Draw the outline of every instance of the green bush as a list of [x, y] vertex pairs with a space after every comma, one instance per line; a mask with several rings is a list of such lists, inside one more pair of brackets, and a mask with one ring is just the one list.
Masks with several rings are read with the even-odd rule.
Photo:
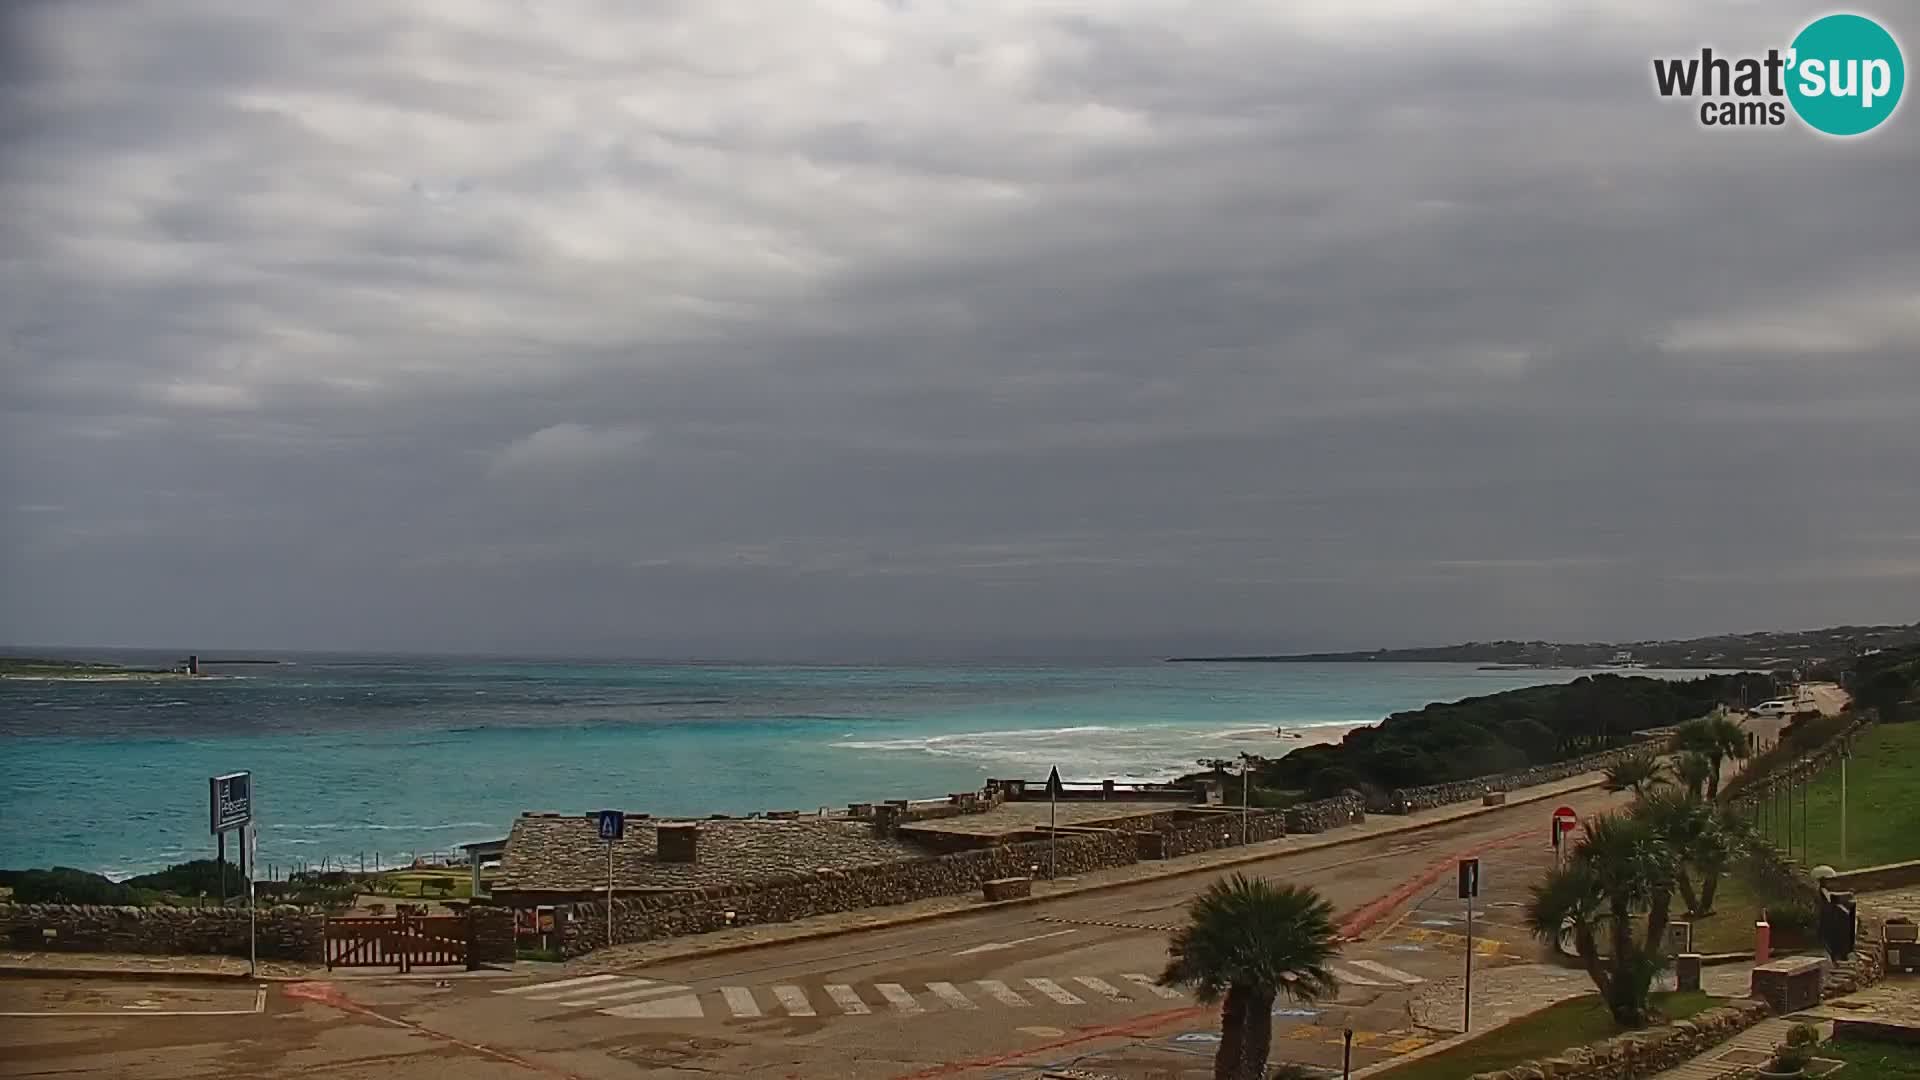
[[13, 880], [13, 899], [19, 903], [53, 903], [139, 906], [147, 898], [128, 885], [115, 882], [102, 875], [67, 867], [56, 867], [49, 870], [30, 870], [19, 873]]
[[232, 897], [245, 895], [246, 882], [240, 868], [230, 861], [224, 864], [225, 889], [222, 889], [221, 863], [209, 858], [172, 865], [159, 872], [134, 877], [125, 882], [129, 887], [185, 897]]

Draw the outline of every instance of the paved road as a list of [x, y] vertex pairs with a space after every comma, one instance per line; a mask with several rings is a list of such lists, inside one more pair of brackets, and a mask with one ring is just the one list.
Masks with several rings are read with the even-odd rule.
[[[1191, 896], [1220, 875], [1208, 873], [1145, 882], [1040, 904], [739, 953], [537, 980], [378, 981], [274, 985], [260, 1014], [26, 1018], [0, 1022], [0, 1076], [109, 1075], [133, 1078], [290, 1075], [296, 1068], [331, 1077], [650, 1077], [1031, 1078], [1046, 1065], [1074, 1064], [1141, 1080], [1207, 1076], [1216, 1011], [1152, 981], [1164, 964], [1166, 934]], [[1305, 1007], [1283, 1002], [1276, 1018], [1276, 1058], [1338, 1065], [1344, 1028], [1355, 1029], [1355, 1068], [1409, 1052], [1455, 1030], [1466, 947], [1460, 902], [1453, 896], [1453, 859], [1468, 850], [1483, 853], [1483, 893], [1474, 955], [1481, 974], [1522, 964], [1538, 955], [1516, 917], [1525, 886], [1548, 860], [1546, 805], [1534, 803], [1422, 830], [1276, 857], [1240, 868], [1245, 872], [1313, 884], [1343, 913], [1386, 898], [1383, 917], [1344, 950], [1334, 970], [1343, 983], [1338, 1000]], [[1592, 790], [1565, 799], [1584, 813], [1619, 800]], [[1476, 1029], [1500, 1014], [1504, 1003], [1476, 994]], [[1485, 979], [1500, 994], [1528, 984]]]

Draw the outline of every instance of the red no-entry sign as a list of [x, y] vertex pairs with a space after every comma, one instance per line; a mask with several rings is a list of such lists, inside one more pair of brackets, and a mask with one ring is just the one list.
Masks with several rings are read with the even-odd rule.
[[1561, 806], [1554, 811], [1551, 819], [1552, 839], [1553, 844], [1556, 848], [1561, 845], [1562, 837], [1579, 828], [1578, 816], [1571, 807]]

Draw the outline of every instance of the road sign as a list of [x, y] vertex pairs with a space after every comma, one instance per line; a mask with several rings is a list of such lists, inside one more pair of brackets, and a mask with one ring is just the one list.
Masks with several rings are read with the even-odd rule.
[[1057, 766], [1052, 768], [1046, 784], [1046, 789], [1050, 798], [1057, 798], [1063, 794], [1063, 784]]
[[1579, 820], [1576, 812], [1571, 807], [1561, 806], [1554, 811], [1551, 819], [1553, 844], [1557, 848], [1561, 845], [1563, 836], [1579, 828]]
[[1461, 900], [1479, 896], [1479, 858], [1464, 858], [1459, 861], [1458, 895]]
[[230, 830], [248, 825], [252, 820], [249, 771], [210, 777], [210, 833], [217, 836]]
[[596, 815], [599, 839], [609, 842], [624, 839], [624, 812], [617, 810], [602, 810]]

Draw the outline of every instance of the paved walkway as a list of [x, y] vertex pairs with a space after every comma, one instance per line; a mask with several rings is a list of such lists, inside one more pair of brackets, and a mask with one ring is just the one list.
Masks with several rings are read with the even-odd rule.
[[[143, 975], [173, 977], [246, 978], [249, 970], [248, 961], [237, 957], [196, 955], [187, 956], [147, 955], [71, 952], [31, 952], [9, 951], [0, 955], [0, 966], [12, 972], [75, 976], [101, 975], [134, 977]], [[326, 974], [322, 965], [264, 960], [258, 964], [257, 973], [260, 977], [279, 979], [308, 978]]]

